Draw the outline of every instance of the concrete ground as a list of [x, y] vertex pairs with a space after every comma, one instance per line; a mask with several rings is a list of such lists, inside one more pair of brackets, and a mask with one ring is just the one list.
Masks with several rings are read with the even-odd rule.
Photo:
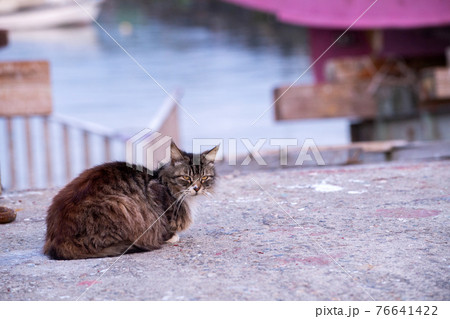
[[51, 261], [41, 253], [45, 231], [45, 211], [58, 189], [1, 194], [0, 205], [16, 209], [19, 215], [14, 223], [0, 225], [0, 300], [131, 300], [372, 300], [450, 300], [449, 246], [450, 178], [450, 161], [438, 161], [427, 163], [401, 163], [314, 169], [283, 169], [267, 172], [250, 172], [245, 175], [224, 175], [214, 198], [203, 201], [192, 227], [182, 235], [179, 244], [167, 245], [158, 251], [124, 255], [121, 259], [112, 258], [66, 261]]

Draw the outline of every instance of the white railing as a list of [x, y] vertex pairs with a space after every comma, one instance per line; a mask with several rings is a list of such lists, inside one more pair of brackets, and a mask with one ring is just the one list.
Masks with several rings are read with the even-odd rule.
[[[103, 162], [108, 162], [112, 160], [123, 160], [125, 156], [125, 146], [128, 136], [103, 126], [93, 123], [61, 115], [52, 114], [48, 116], [11, 116], [3, 118], [5, 137], [0, 142], [5, 143], [0, 149], [7, 153], [0, 156], [2, 172], [1, 181], [4, 189], [9, 190], [44, 188], [63, 185], [83, 170]], [[155, 115], [149, 125], [150, 129], [171, 136], [178, 141], [178, 127], [177, 102], [182, 94], [178, 91], [171, 96], [175, 99], [168, 98]]]

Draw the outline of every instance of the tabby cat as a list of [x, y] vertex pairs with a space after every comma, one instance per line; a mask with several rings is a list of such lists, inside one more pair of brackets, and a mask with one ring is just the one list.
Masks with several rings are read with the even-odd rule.
[[84, 171], [57, 194], [48, 210], [46, 240], [43, 252], [54, 259], [74, 259], [115, 256], [128, 252], [147, 251], [160, 248], [165, 242], [175, 242], [179, 239], [177, 232], [183, 231], [191, 224], [192, 218], [189, 205], [195, 195], [202, 194], [208, 195], [215, 183], [215, 171], [214, 162], [219, 146], [197, 155], [181, 151], [175, 144], [170, 144], [171, 161], [151, 174], [145, 169], [141, 171], [122, 162], [106, 163]]

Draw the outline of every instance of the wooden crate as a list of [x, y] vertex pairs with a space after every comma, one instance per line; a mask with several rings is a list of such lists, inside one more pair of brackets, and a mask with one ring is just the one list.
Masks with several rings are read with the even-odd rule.
[[342, 117], [363, 118], [374, 118], [377, 112], [377, 107], [375, 99], [372, 95], [367, 92], [368, 82], [362, 81], [358, 83], [349, 82], [345, 83], [325, 84], [302, 86], [294, 86], [284, 93], [288, 87], [282, 87], [275, 89], [274, 95], [275, 101], [275, 116], [276, 120], [286, 120], [316, 118]]
[[45, 115], [49, 115], [52, 111], [51, 88], [50, 83], [49, 64], [45, 61], [22, 61], [20, 62], [4, 62], [0, 63], [0, 116]]
[[438, 100], [443, 99], [450, 99], [450, 68], [442, 67], [437, 67], [435, 68], [429, 68], [422, 70], [420, 78], [420, 97], [422, 101]]
[[[409, 65], [398, 60], [390, 59], [375, 58], [368, 56], [361, 56], [359, 57], [345, 57], [329, 59], [325, 65], [325, 77], [328, 82], [353, 82], [370, 80], [377, 74], [381, 76], [386, 83], [386, 77], [393, 77], [398, 80], [408, 76], [407, 72], [413, 73], [415, 69], [414, 65], [409, 66]], [[427, 58], [424, 58], [420, 60], [422, 64], [433, 63], [435, 62]], [[411, 65], [417, 62], [411, 61]]]
[[325, 78], [327, 82], [343, 82], [359, 80], [363, 79], [368, 80], [376, 73], [379, 63], [376, 63], [371, 57], [367, 56], [360, 57], [350, 57], [336, 58], [330, 59], [326, 61], [324, 70], [325, 74]]

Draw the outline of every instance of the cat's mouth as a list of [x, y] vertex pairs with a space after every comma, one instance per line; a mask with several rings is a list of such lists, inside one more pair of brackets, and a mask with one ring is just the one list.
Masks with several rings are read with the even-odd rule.
[[191, 188], [190, 190], [189, 188], [189, 195], [192, 196], [202, 195], [203, 194], [203, 190], [202, 188], [200, 189]]
[[200, 194], [202, 192], [200, 191], [190, 190], [190, 196], [196, 196]]

